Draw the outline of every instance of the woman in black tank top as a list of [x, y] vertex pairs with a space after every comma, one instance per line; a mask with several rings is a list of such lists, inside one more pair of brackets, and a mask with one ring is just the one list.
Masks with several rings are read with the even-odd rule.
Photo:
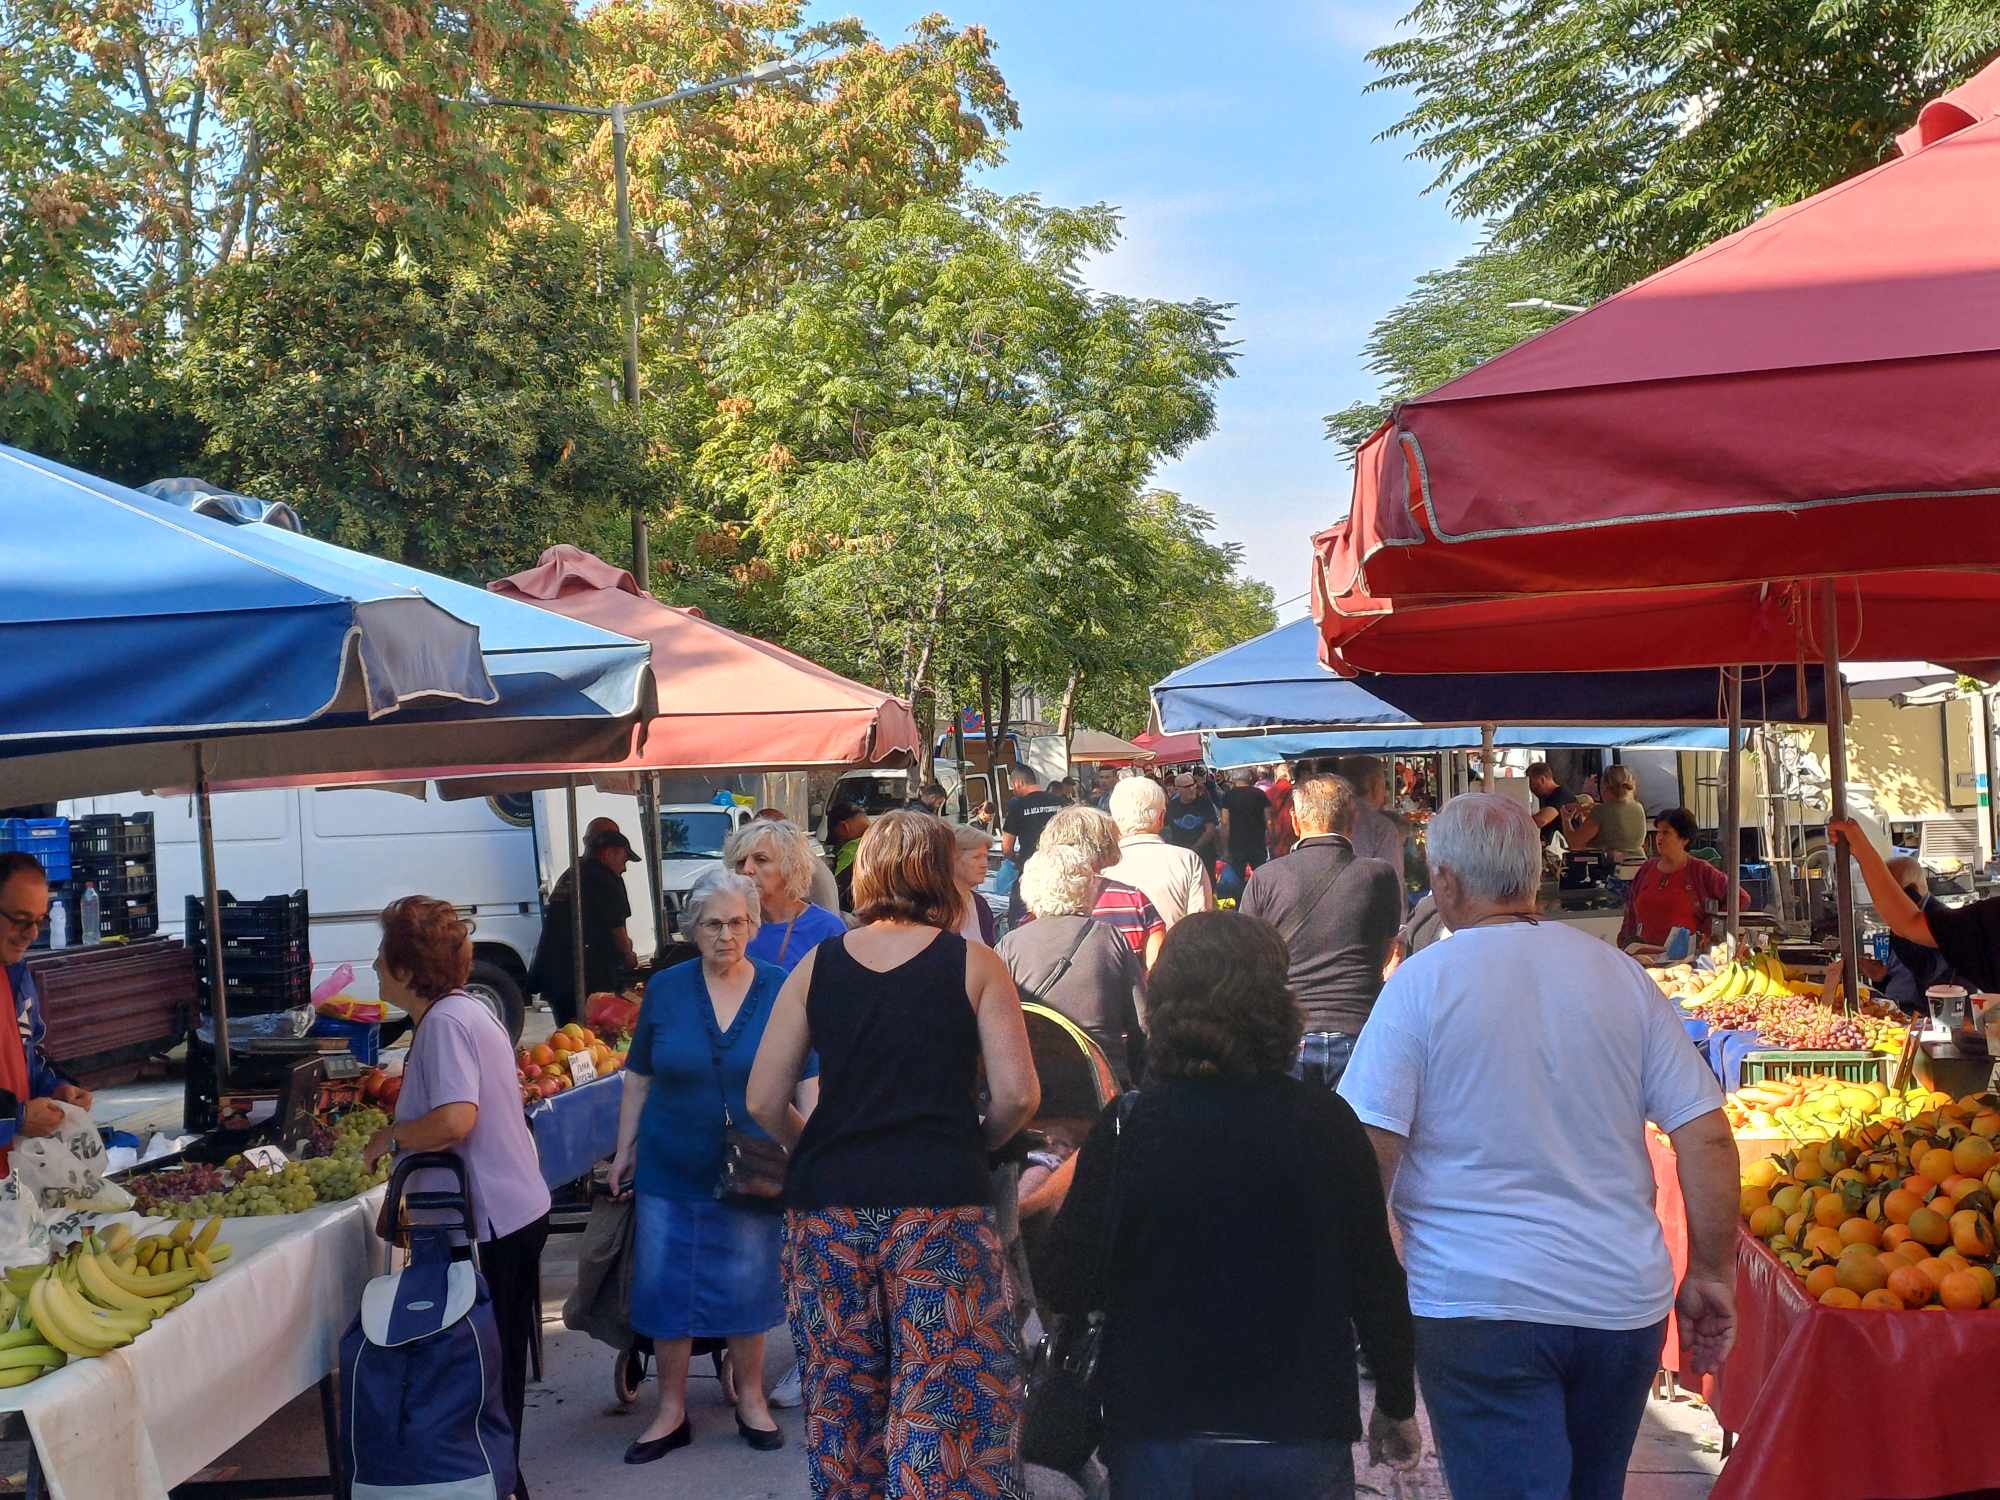
[[[880, 1488], [888, 1473], [903, 1475], [907, 1495], [1020, 1494], [1021, 1391], [1016, 1338], [989, 1194], [986, 1153], [1010, 1139], [1032, 1116], [1040, 1097], [1017, 994], [998, 956], [955, 932], [961, 914], [953, 836], [945, 823], [923, 814], [899, 811], [876, 821], [863, 840], [855, 864], [855, 903], [864, 926], [823, 943], [793, 972], [777, 1000], [746, 1093], [757, 1121], [792, 1149], [786, 1192], [785, 1276], [788, 1317], [801, 1355], [809, 1468], [814, 1495]], [[802, 1135], [793, 1140], [785, 1107], [811, 1050], [820, 1058], [820, 1097]], [[978, 1078], [984, 1063], [989, 1104], [983, 1121], [978, 1110]]]

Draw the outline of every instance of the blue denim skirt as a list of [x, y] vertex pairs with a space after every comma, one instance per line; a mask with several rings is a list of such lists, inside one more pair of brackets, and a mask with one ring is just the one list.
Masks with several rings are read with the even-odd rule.
[[630, 1320], [635, 1331], [657, 1339], [737, 1336], [763, 1333], [785, 1320], [780, 1274], [781, 1216], [714, 1200], [683, 1200], [635, 1194], [634, 1260]]

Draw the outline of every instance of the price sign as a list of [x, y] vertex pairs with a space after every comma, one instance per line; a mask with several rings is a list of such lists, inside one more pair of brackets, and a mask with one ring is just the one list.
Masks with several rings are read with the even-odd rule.
[[592, 1081], [598, 1076], [592, 1058], [586, 1053], [570, 1053], [568, 1059], [568, 1065], [573, 1085], [582, 1085]]
[[260, 1169], [274, 1171], [281, 1169], [286, 1165], [288, 1159], [284, 1151], [275, 1145], [262, 1145], [251, 1148], [243, 1153], [244, 1159], [252, 1165]]

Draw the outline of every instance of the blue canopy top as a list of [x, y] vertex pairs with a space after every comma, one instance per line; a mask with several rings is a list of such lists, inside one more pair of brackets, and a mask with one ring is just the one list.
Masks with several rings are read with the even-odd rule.
[[20, 539], [0, 560], [0, 642], [17, 669], [0, 685], [0, 782], [10, 803], [189, 784], [189, 742], [199, 741], [210, 777], [219, 784], [420, 765], [615, 761], [631, 752], [633, 726], [655, 710], [649, 646], [513, 599], [264, 524], [233, 525], [0, 446], [0, 502]]
[[0, 498], [9, 537], [0, 562], [0, 650], [10, 668], [0, 686], [0, 744], [96, 741], [298, 725], [339, 708], [379, 717], [418, 697], [492, 704], [498, 695], [481, 659], [478, 627], [429, 601], [418, 589], [356, 569], [349, 554], [278, 556], [229, 525], [14, 449], [0, 446]]
[[[1606, 725], [1720, 723], [1726, 715], [1720, 671], [1713, 669], [1611, 673], [1534, 673], [1499, 675], [1368, 675], [1345, 679], [1319, 663], [1317, 626], [1306, 617], [1182, 668], [1153, 687], [1157, 716], [1163, 732], [1260, 728], [1503, 724]], [[1744, 722], [1824, 722], [1824, 698], [1817, 670], [1808, 672], [1807, 715], [1799, 718], [1795, 680], [1789, 671], [1747, 677], [1743, 694]]]
[[[1466, 727], [1435, 729], [1412, 727], [1403, 729], [1204, 736], [1206, 762], [1219, 769], [1275, 764], [1303, 758], [1481, 749], [1481, 731]], [[1655, 749], [1724, 751], [1728, 732], [1721, 728], [1642, 726], [1548, 726], [1539, 728], [1499, 727], [1494, 740], [1498, 749]]]

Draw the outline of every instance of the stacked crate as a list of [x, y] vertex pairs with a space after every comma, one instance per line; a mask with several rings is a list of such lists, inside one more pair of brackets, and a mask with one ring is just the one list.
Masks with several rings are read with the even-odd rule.
[[[302, 889], [292, 894], [240, 901], [226, 891], [219, 893], [227, 1006], [232, 1020], [310, 1005], [312, 963], [309, 950], [307, 893]], [[186, 898], [186, 942], [193, 951], [198, 979], [211, 1016], [214, 1010], [206, 906], [198, 896]]]
[[94, 885], [99, 897], [102, 937], [136, 939], [153, 935], [159, 928], [156, 851], [153, 813], [92, 815], [71, 820], [69, 842], [71, 879], [64, 896], [73, 943], [81, 933], [81, 899], [85, 885]]

